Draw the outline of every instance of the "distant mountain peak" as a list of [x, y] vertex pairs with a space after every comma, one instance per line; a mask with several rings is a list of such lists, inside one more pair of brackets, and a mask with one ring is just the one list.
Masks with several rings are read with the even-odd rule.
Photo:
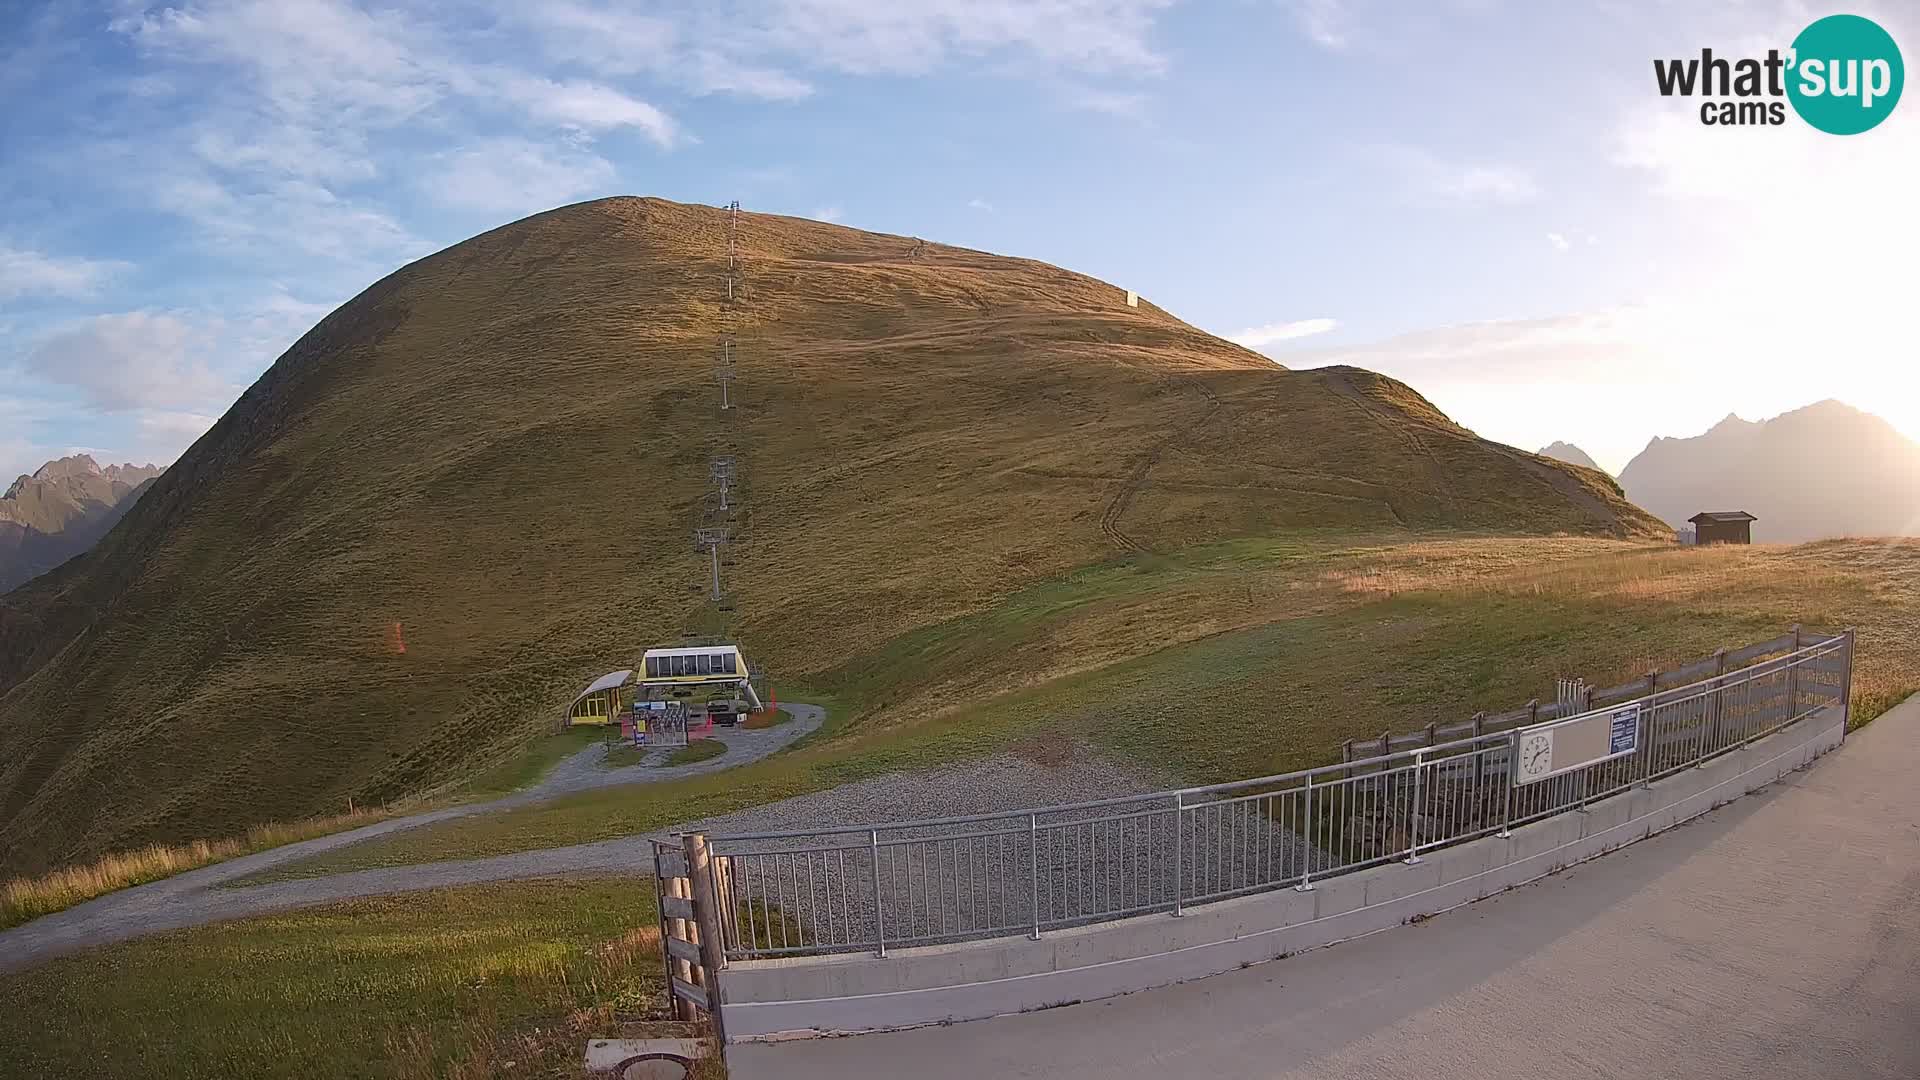
[[153, 465], [109, 465], [104, 469], [89, 455], [82, 453], [51, 460], [29, 475], [20, 475], [0, 497], [0, 594], [88, 549], [120, 519], [143, 486], [165, 470]]
[[55, 459], [44, 464], [32, 474], [34, 479], [42, 481], [68, 478], [76, 476], [103, 475], [101, 468], [95, 460], [89, 455], [82, 453]]
[[1838, 536], [1887, 536], [1920, 534], [1920, 521], [1913, 508], [1920, 505], [1920, 448], [1881, 417], [1836, 400], [1826, 399], [1764, 420], [1747, 421], [1732, 413], [1700, 436], [1654, 439], [1621, 473], [1619, 480], [1630, 500], [1677, 526], [1702, 511], [1742, 508], [1755, 514], [1754, 539], [1764, 541], [1799, 541]]
[[1551, 458], [1572, 464], [1603, 471], [1591, 456], [1575, 445], [1564, 441], [1555, 441], [1537, 452], [1539, 456]]

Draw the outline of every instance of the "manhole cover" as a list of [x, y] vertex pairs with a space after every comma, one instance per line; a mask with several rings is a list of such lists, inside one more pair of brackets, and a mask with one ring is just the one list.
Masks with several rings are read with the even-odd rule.
[[688, 1068], [681, 1058], [661, 1055], [632, 1059], [624, 1063], [616, 1074], [623, 1080], [684, 1080], [688, 1075]]

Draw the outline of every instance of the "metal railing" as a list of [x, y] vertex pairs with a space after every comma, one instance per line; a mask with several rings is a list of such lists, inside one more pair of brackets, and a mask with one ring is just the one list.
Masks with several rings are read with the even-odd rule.
[[865, 826], [711, 837], [712, 871], [727, 959], [872, 950], [1021, 935], [1157, 912], [1179, 915], [1188, 906], [1284, 887], [1311, 889], [1317, 880], [1393, 861], [1418, 862], [1423, 853], [1564, 812], [1701, 763], [1848, 699], [1854, 637], [1849, 631], [1741, 669], [1640, 697], [1640, 726], [1634, 752], [1520, 786], [1510, 779], [1520, 730], [1497, 732], [1351, 762], [1236, 782], [1027, 810]]

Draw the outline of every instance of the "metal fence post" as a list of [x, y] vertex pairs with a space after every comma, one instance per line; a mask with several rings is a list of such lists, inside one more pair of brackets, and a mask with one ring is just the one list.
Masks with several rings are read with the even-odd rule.
[[1849, 628], [1844, 632], [1845, 642], [1845, 664], [1842, 678], [1841, 703], [1843, 710], [1843, 726], [1842, 739], [1851, 725], [1851, 688], [1854, 664], [1855, 629]]
[[1174, 903], [1173, 916], [1183, 916], [1184, 882], [1184, 792], [1175, 792], [1173, 861], [1174, 883]]
[[1411, 865], [1422, 861], [1418, 856], [1419, 838], [1419, 831], [1416, 823], [1419, 818], [1423, 800], [1424, 778], [1424, 748], [1415, 750], [1413, 771], [1414, 777], [1413, 799], [1409, 807], [1407, 824], [1409, 837], [1409, 848], [1405, 863]]
[[1041, 934], [1039, 899], [1037, 814], [1029, 814], [1030, 855], [1030, 891], [1031, 939], [1038, 940]]
[[1792, 637], [1792, 647], [1787, 670], [1787, 705], [1781, 723], [1791, 722], [1797, 712], [1798, 671], [1801, 661], [1799, 654], [1803, 646], [1802, 628], [1800, 624], [1794, 624], [1791, 629]]
[[1502, 828], [1496, 835], [1501, 838], [1508, 838], [1512, 836], [1511, 829], [1515, 792], [1517, 785], [1519, 731], [1515, 730], [1511, 735], [1508, 766], [1506, 779], [1507, 785], [1504, 801], [1505, 805]]
[[870, 836], [871, 870], [872, 890], [878, 957], [886, 958], [886, 950], [884, 942], [884, 919], [880, 883], [879, 857], [880, 853], [877, 830], [869, 830]]
[[1304, 806], [1303, 864], [1301, 885], [1295, 887], [1300, 891], [1312, 891], [1311, 866], [1314, 844], [1313, 836], [1314, 832], [1314, 806], [1312, 772], [1306, 774], [1303, 800]]

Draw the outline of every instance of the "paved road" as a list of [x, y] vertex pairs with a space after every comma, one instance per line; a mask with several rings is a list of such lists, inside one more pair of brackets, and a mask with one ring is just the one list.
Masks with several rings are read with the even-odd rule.
[[673, 767], [634, 766], [601, 770], [596, 762], [604, 747], [592, 747], [563, 761], [537, 786], [500, 799], [407, 816], [234, 859], [104, 896], [0, 933], [0, 972], [22, 968], [74, 950], [224, 919], [344, 899], [478, 882], [574, 873], [632, 872], [649, 864], [645, 838], [637, 837], [490, 858], [373, 870], [239, 888], [215, 887], [296, 860], [402, 830], [475, 814], [502, 811], [586, 788], [626, 783], [654, 783], [738, 766], [771, 754], [819, 727], [825, 716], [821, 706], [784, 702], [780, 707], [794, 718], [788, 723], [762, 730], [721, 729], [729, 752], [708, 761]]
[[1143, 1077], [1521, 1080], [1684, 1076], [1701, 1080], [1788, 1077], [1907, 1080], [1920, 1076], [1920, 697], [1875, 722], [1817, 765], [1685, 826], [1551, 878], [1449, 914], [1285, 960], [1112, 1000], [978, 1022], [880, 1035], [734, 1048], [729, 1055], [737, 1080], [1035, 1078], [1067, 1080]]

